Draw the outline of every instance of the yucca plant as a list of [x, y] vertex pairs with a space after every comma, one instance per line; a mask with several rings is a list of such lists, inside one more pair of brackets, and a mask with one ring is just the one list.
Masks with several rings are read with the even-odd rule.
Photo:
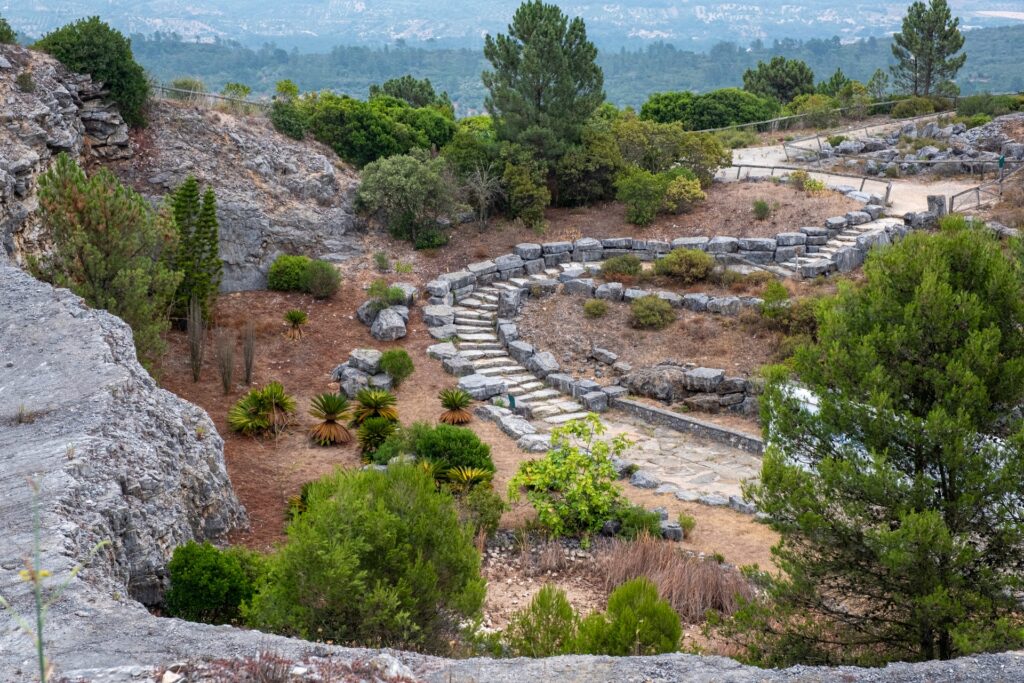
[[366, 418], [360, 425], [357, 431], [357, 436], [364, 461], [369, 461], [369, 455], [376, 451], [397, 429], [396, 422], [384, 417], [376, 416]]
[[357, 404], [352, 410], [352, 418], [349, 426], [361, 426], [368, 418], [381, 417], [393, 422], [398, 420], [398, 413], [395, 407], [396, 399], [395, 395], [384, 389], [363, 388], [356, 395]]
[[289, 325], [288, 335], [293, 339], [301, 338], [302, 334], [302, 326], [306, 324], [308, 320], [308, 315], [304, 311], [297, 309], [291, 309], [284, 314], [284, 319]]
[[445, 410], [439, 418], [440, 422], [452, 425], [458, 425], [467, 423], [472, 420], [472, 414], [466, 408], [472, 403], [472, 398], [466, 391], [456, 388], [445, 388], [439, 394], [439, 398]]
[[485, 469], [476, 467], [464, 466], [450, 468], [447, 472], [447, 477], [450, 483], [456, 488], [467, 491], [477, 485], [483, 483], [491, 481], [493, 473]]
[[262, 388], [251, 390], [244, 396], [228, 411], [228, 425], [234, 430], [247, 435], [253, 435], [269, 431], [278, 434], [289, 424], [296, 407], [295, 399], [286, 393], [283, 386], [278, 382], [271, 382]]
[[313, 417], [321, 421], [311, 429], [311, 439], [323, 447], [351, 441], [352, 435], [344, 423], [348, 416], [349, 403], [346, 396], [336, 393], [323, 393], [314, 397], [309, 414]]

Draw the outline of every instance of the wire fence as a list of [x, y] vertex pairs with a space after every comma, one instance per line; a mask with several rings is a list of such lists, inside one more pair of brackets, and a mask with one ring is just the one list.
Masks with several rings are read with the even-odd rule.
[[155, 98], [184, 102], [194, 106], [210, 109], [222, 109], [238, 113], [256, 113], [269, 111], [272, 102], [264, 100], [251, 100], [231, 97], [202, 91], [178, 88], [157, 84], [153, 84], [152, 89]]
[[783, 142], [783, 149], [788, 161], [791, 152], [795, 155], [808, 152], [815, 152], [819, 153], [818, 162], [822, 161], [820, 155], [823, 150], [823, 141], [827, 141], [829, 137], [842, 136], [863, 133], [865, 137], [870, 137], [873, 131], [877, 133], [887, 129], [901, 127], [909, 123], [915, 123], [935, 119], [948, 114], [948, 112], [934, 112], [927, 114], [899, 119], [895, 119], [882, 123], [849, 126], [841, 129], [838, 128], [826, 131], [820, 131], [810, 135]]
[[861, 192], [869, 188], [869, 184], [881, 186], [879, 192], [884, 190], [884, 194], [879, 194], [883, 201], [883, 205], [887, 205], [891, 196], [893, 185], [891, 181], [872, 177], [832, 172], [828, 171], [809, 170], [798, 166], [745, 164], [741, 163], [719, 171], [716, 177], [724, 179], [730, 179], [735, 169], [735, 180], [776, 177], [776, 171], [782, 171], [781, 176], [794, 171], [806, 171], [812, 176], [827, 183], [832, 179], [855, 180], [859, 185], [840, 182], [831, 182], [832, 186], [848, 185]]

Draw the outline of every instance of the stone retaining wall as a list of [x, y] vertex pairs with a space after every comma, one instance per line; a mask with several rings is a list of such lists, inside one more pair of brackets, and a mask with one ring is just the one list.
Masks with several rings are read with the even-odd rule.
[[624, 397], [611, 400], [611, 406], [625, 411], [650, 423], [711, 439], [757, 455], [762, 454], [764, 449], [762, 439], [731, 429], [699, 420], [667, 410], [635, 401]]

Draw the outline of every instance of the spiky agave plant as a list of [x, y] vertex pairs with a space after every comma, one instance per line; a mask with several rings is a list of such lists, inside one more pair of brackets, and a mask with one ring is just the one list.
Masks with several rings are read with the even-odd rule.
[[451, 467], [447, 472], [447, 478], [452, 485], [459, 489], [467, 491], [476, 485], [491, 481], [493, 473], [488, 470], [482, 468], [467, 466]]
[[276, 434], [283, 430], [290, 423], [291, 415], [295, 413], [296, 406], [295, 399], [286, 393], [283, 386], [278, 382], [272, 382], [261, 388], [251, 390], [244, 396], [228, 411], [228, 425], [234, 430], [247, 435], [252, 435], [270, 431]]
[[311, 429], [311, 439], [323, 447], [351, 441], [352, 435], [344, 423], [348, 416], [349, 403], [346, 396], [336, 393], [323, 393], [314, 397], [309, 414], [313, 417], [321, 421]]
[[283, 386], [280, 382], [274, 381], [267, 384], [262, 390], [267, 406], [270, 428], [275, 434], [281, 431], [290, 424], [291, 416], [296, 412], [296, 402], [294, 398], [286, 393]]
[[292, 309], [285, 312], [284, 319], [289, 325], [288, 335], [293, 339], [301, 338], [302, 334], [302, 326], [306, 324], [308, 320], [308, 315], [304, 311], [297, 309]]
[[357, 405], [351, 410], [352, 418], [350, 422], [350, 426], [361, 426], [368, 418], [381, 417], [393, 422], [398, 420], [398, 413], [395, 407], [396, 401], [395, 395], [384, 389], [363, 388], [356, 395]]
[[456, 388], [445, 388], [439, 394], [439, 398], [441, 403], [445, 410], [439, 418], [440, 422], [451, 425], [458, 425], [467, 423], [472, 420], [472, 414], [466, 408], [472, 403], [472, 398], [466, 391]]
[[364, 461], [368, 461], [370, 455], [378, 449], [398, 429], [395, 422], [384, 417], [377, 416], [365, 419], [360, 425], [357, 431], [357, 436]]

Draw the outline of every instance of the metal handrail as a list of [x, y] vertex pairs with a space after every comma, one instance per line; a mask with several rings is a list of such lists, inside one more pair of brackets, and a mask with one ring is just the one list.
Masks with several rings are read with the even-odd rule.
[[[979, 208], [990, 201], [997, 201], [1003, 196], [1003, 187], [1006, 181], [1024, 171], [1024, 164], [997, 179], [982, 183], [975, 187], [960, 192], [950, 196], [948, 204], [949, 212], [952, 213], [958, 210], [956, 206], [957, 201], [963, 197], [967, 197], [973, 194], [975, 201], [974, 208]], [[988, 195], [983, 201], [982, 197], [982, 193]], [[994, 190], [991, 188], [998, 188]]]
[[185, 95], [185, 101], [190, 101], [196, 103], [201, 99], [210, 99], [217, 100], [247, 107], [254, 107], [263, 110], [268, 110], [272, 104], [267, 101], [240, 99], [202, 91], [198, 91], [172, 87], [159, 84], [154, 84], [152, 87], [153, 91], [162, 95], [171, 95], [163, 99], [172, 99], [180, 102], [182, 98], [172, 96], [175, 95]]

